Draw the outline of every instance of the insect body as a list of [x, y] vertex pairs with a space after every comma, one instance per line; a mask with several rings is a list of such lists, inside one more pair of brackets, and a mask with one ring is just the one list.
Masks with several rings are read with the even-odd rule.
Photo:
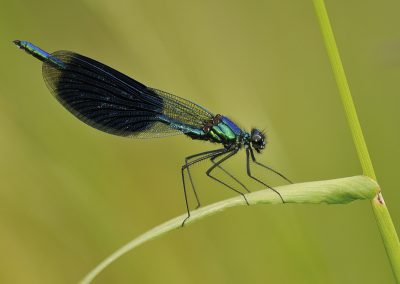
[[243, 147], [246, 153], [247, 174], [253, 179], [276, 192], [283, 201], [282, 197], [276, 190], [252, 175], [250, 167], [250, 161], [275, 173], [290, 182], [286, 177], [271, 168], [256, 161], [253, 150], [259, 153], [265, 148], [266, 142], [265, 135], [257, 129], [252, 129], [250, 133], [243, 130], [228, 118], [219, 114], [215, 115], [206, 109], [190, 101], [156, 89], [148, 87], [110, 67], [92, 59], [70, 51], [57, 51], [50, 54], [29, 42], [14, 40], [17, 46], [43, 62], [42, 73], [47, 86], [56, 99], [67, 109], [80, 120], [97, 129], [114, 135], [138, 138], [149, 138], [169, 136], [183, 133], [193, 139], [202, 140], [222, 144], [223, 148], [196, 154], [185, 158], [185, 162], [181, 170], [186, 206], [188, 214], [182, 225], [190, 216], [184, 172], [186, 169], [199, 208], [200, 202], [195, 189], [190, 172], [190, 166], [208, 158], [214, 164], [205, 172], [208, 176], [243, 196], [248, 204], [244, 193], [212, 175], [214, 169], [219, 168], [245, 190], [249, 191], [245, 185], [222, 167], [223, 163], [238, 152]]

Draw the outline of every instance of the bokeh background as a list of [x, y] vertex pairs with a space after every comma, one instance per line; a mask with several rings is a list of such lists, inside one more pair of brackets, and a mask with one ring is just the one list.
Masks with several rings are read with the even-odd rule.
[[[361, 174], [360, 168], [319, 30], [311, 1], [139, 1], [117, 0], [53, 1], [1, 0], [0, 16], [0, 283], [76, 283], [101, 260], [128, 241], [158, 224], [185, 212], [180, 176], [180, 167], [185, 156], [217, 147], [180, 136], [150, 140], [132, 140], [105, 134], [86, 126], [71, 115], [50, 95], [42, 79], [40, 62], [16, 49], [11, 41], [15, 39], [28, 40], [49, 51], [67, 49], [95, 58], [149, 85], [192, 100], [215, 112], [229, 116], [247, 129], [253, 126], [267, 129], [270, 145], [258, 159], [280, 170], [296, 182], [335, 178]], [[357, 202], [347, 205], [298, 205], [241, 207], [229, 210], [153, 241], [126, 255], [108, 268], [96, 279], [94, 283], [395, 283], [391, 272], [369, 202]], [[399, 189], [398, 185], [400, 153], [400, 31], [399, 2], [391, 0], [375, 1], [329, 1], [327, 6], [372, 159], [396, 228], [400, 225]], [[204, 163], [193, 170], [202, 203], [206, 204], [232, 196], [230, 191], [208, 179], [203, 173], [209, 164]], [[227, 166], [254, 189], [261, 188], [245, 177], [244, 152]], [[259, 175], [277, 185], [283, 182], [259, 171]]]

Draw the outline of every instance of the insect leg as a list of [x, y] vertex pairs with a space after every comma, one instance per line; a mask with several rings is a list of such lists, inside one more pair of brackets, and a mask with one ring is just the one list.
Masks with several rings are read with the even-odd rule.
[[[227, 151], [224, 149], [218, 149], [220, 150], [216, 150], [199, 153], [185, 158], [185, 164], [182, 166], [181, 171], [183, 187], [184, 192], [185, 202], [187, 210], [187, 216], [182, 223], [182, 227], [183, 227], [185, 223], [190, 217], [190, 210], [187, 195], [185, 179], [184, 170], [186, 169], [188, 172], [192, 185], [198, 204], [200, 204], [193, 184], [191, 178], [189, 170], [189, 167], [196, 163], [197, 163], [203, 160], [208, 159], [223, 152], [223, 151]], [[189, 160], [196, 157], [200, 157], [193, 161], [189, 162], [187, 161]]]
[[284, 175], [270, 167], [263, 164], [257, 161], [256, 161], [254, 153], [252, 149], [250, 147], [249, 150], [250, 148], [250, 153], [252, 160], [254, 163], [267, 169], [278, 175], [287, 181], [292, 184], [293, 182], [286, 177]]
[[[220, 164], [216, 166], [220, 169], [226, 174], [242, 186], [246, 191], [250, 193], [251, 191], [239, 180], [226, 170], [220, 165]], [[210, 159], [213, 164], [216, 164], [215, 159], [218, 157], [216, 156]]]
[[[249, 205], [248, 201], [244, 194], [240, 191], [227, 184], [226, 183], [211, 175], [211, 172], [217, 167], [225, 161], [230, 158], [238, 152], [238, 149], [237, 149], [227, 152], [229, 154], [213, 164], [206, 172], [207, 176], [208, 176], [213, 179], [239, 194], [242, 195], [247, 204]], [[218, 156], [224, 154], [226, 153], [221, 153], [223, 154], [219, 154]], [[212, 157], [211, 159], [215, 158], [216, 157]]]
[[[190, 171], [190, 166], [196, 163], [194, 160], [194, 163], [189, 163], [190, 160], [194, 158], [207, 155], [220, 153], [221, 152], [226, 150], [224, 149], [219, 149], [217, 150], [213, 150], [199, 153], [189, 156], [185, 158], [185, 164], [186, 165], [182, 166], [182, 170], [186, 169], [188, 174], [192, 189], [194, 193], [197, 203], [196, 209], [200, 207], [201, 206], [192, 178]], [[199, 161], [205, 160], [203, 159], [199, 159]]]
[[278, 194], [283, 203], [285, 203], [285, 202], [280, 193], [276, 190], [267, 184], [253, 176], [251, 173], [250, 166], [250, 161], [249, 152], [252, 153], [251, 150], [250, 146], [249, 148], [246, 148], [246, 160], [247, 172], [248, 176], [260, 183], [262, 184], [273, 191]]

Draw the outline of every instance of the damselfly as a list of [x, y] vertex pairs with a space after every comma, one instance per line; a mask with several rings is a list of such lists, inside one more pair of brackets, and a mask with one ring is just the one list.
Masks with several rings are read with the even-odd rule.
[[198, 162], [209, 159], [213, 165], [205, 172], [209, 177], [243, 196], [244, 200], [249, 204], [243, 192], [211, 174], [217, 167], [233, 180], [245, 191], [250, 192], [244, 184], [225, 169], [222, 164], [237, 153], [240, 149], [244, 148], [246, 152], [246, 159], [247, 175], [259, 183], [272, 190], [284, 201], [280, 193], [251, 173], [250, 162], [269, 170], [290, 182], [285, 176], [273, 169], [257, 161], [253, 150], [259, 153], [265, 148], [267, 141], [264, 133], [254, 127], [249, 133], [239, 127], [227, 117], [220, 114], [215, 115], [206, 109], [192, 102], [157, 89], [151, 88], [95, 60], [70, 51], [57, 51], [50, 54], [29, 42], [25, 41], [15, 40], [16, 45], [43, 62], [42, 73], [47, 86], [56, 99], [67, 109], [80, 120], [97, 129], [115, 135], [136, 138], [149, 138], [169, 136], [182, 133], [195, 140], [202, 140], [223, 145], [221, 149], [207, 151], [186, 157], [185, 162], [181, 169], [182, 180], [187, 211], [187, 215], [182, 224], [190, 217], [190, 211], [185, 180], [185, 171], [187, 172], [197, 203], [197, 209], [201, 205], [190, 172], [190, 167]]

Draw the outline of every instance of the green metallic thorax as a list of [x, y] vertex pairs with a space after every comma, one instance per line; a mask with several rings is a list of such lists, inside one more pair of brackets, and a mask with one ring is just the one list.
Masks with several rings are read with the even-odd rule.
[[193, 139], [206, 140], [215, 143], [222, 143], [225, 147], [229, 147], [232, 145], [237, 145], [241, 143], [247, 134], [241, 130], [237, 125], [228, 118], [217, 113], [211, 120], [205, 121], [202, 129], [197, 128], [191, 128], [180, 130]]
[[222, 122], [218, 124], [213, 126], [207, 134], [208, 137], [211, 142], [222, 143], [232, 142], [236, 140], [237, 136], [228, 125]]

